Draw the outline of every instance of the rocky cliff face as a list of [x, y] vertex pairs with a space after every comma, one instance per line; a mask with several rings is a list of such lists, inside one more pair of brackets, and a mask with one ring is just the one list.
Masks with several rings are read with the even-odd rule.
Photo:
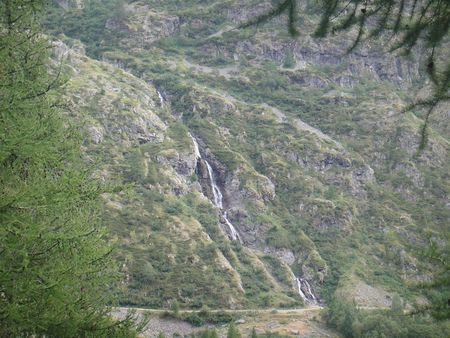
[[133, 2], [129, 4], [124, 4], [123, 10], [128, 19], [112, 17], [106, 23], [105, 28], [109, 30], [120, 31], [124, 34], [120, 42], [123, 48], [127, 48], [131, 46], [137, 49], [143, 49], [147, 48], [162, 38], [170, 36], [179, 31], [180, 23], [180, 19], [178, 16], [170, 15], [165, 12], [156, 12], [147, 4], [140, 2]]
[[[123, 17], [111, 16], [104, 28], [120, 37], [114, 44], [103, 41], [102, 63], [86, 57], [77, 42], [57, 43], [56, 54], [66, 56], [72, 78], [65, 89], [75, 117], [86, 124], [86, 153], [101, 178], [132, 184], [131, 192], [105, 196], [105, 218], [121, 248], [119, 254], [126, 277], [123, 303], [166, 307], [175, 300], [189, 306], [292, 306], [313, 300], [304, 298], [309, 284], [318, 298], [338, 294], [354, 294], [356, 299], [372, 299], [375, 304], [386, 304], [385, 294], [403, 293], [403, 283], [427, 278], [431, 268], [416, 252], [425, 245], [425, 232], [439, 236], [450, 216], [448, 171], [450, 140], [439, 128], [430, 133], [428, 148], [418, 155], [420, 114], [402, 111], [421, 78], [417, 60], [407, 60], [382, 53], [378, 42], [346, 57], [347, 36], [318, 41], [303, 35], [296, 42], [285, 36], [283, 26], [265, 26], [256, 31], [229, 31], [230, 26], [267, 8], [267, 4], [210, 1], [209, 6], [199, 9], [192, 1], [174, 2], [136, 1], [123, 6]], [[305, 32], [315, 21], [304, 14]], [[378, 289], [373, 297], [359, 297], [366, 290]], [[220, 208], [215, 201], [218, 192], [222, 197]]]

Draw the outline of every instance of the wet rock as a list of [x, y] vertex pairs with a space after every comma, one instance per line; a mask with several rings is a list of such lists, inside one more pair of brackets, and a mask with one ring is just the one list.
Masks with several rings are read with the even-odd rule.
[[198, 179], [202, 189], [203, 194], [210, 200], [214, 200], [213, 193], [211, 188], [211, 184], [206, 163], [202, 158], [198, 162], [197, 167], [197, 171], [196, 171]]

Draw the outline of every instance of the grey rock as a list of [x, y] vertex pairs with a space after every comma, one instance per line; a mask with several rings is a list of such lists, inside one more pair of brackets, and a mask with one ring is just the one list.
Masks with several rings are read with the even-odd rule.
[[104, 135], [104, 131], [102, 127], [95, 126], [91, 126], [89, 127], [88, 128], [88, 132], [92, 141], [94, 144], [98, 144], [102, 142]]
[[290, 266], [294, 264], [296, 259], [294, 254], [292, 251], [285, 248], [281, 248], [265, 247], [264, 252], [272, 255], [276, 257], [282, 261], [283, 262]]

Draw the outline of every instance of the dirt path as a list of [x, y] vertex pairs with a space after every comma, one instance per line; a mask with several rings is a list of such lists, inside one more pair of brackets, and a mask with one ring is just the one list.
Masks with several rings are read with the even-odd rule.
[[[249, 336], [254, 327], [257, 333], [261, 334], [268, 331], [291, 337], [301, 337], [305, 338], [322, 337], [342, 337], [327, 326], [320, 314], [324, 307], [320, 306], [310, 306], [305, 308], [281, 309], [270, 308], [256, 309], [217, 309], [209, 310], [210, 313], [226, 312], [236, 314], [239, 319], [235, 322], [239, 330], [243, 336]], [[139, 318], [149, 317], [149, 321], [141, 337], [148, 338], [158, 337], [159, 333], [163, 333], [167, 337], [172, 337], [177, 335], [187, 337], [208, 327], [209, 326], [195, 327], [184, 321], [172, 318], [165, 318], [161, 315], [170, 310], [162, 309], [153, 309], [130, 307], [114, 307], [112, 313], [113, 318], [118, 319], [123, 319], [129, 310], [134, 310]], [[219, 337], [226, 337], [227, 324], [215, 327], [218, 331]], [[360, 310], [365, 310], [369, 311], [378, 310], [386, 310], [389, 308], [371, 307], [359, 307]], [[180, 314], [192, 313], [199, 312], [199, 310], [181, 310]]]
[[[251, 314], [260, 313], [279, 313], [300, 314], [307, 313], [318, 312], [324, 308], [321, 306], [313, 306], [304, 308], [284, 309], [269, 308], [257, 309], [212, 309], [207, 312], [214, 313], [224, 312], [229, 313], [247, 313]], [[132, 307], [114, 307], [113, 310], [116, 311], [121, 311], [134, 310], [138, 312], [148, 313], [158, 315], [170, 311], [165, 309], [152, 309]], [[200, 312], [200, 310], [180, 310], [180, 313], [191, 313]]]
[[[263, 333], [269, 330], [280, 333], [287, 334], [298, 332], [302, 332], [302, 337], [317, 337], [317, 333], [326, 331], [328, 330], [311, 319], [319, 316], [320, 311], [323, 307], [315, 306], [306, 308], [290, 309], [219, 309], [209, 310], [210, 313], [224, 312], [237, 314], [239, 318], [235, 323], [242, 334], [248, 335], [254, 327], [259, 333]], [[129, 310], [135, 311], [138, 319], [143, 319], [147, 317], [148, 322], [141, 337], [148, 338], [158, 337], [161, 332], [167, 337], [180, 336], [189, 336], [199, 331], [204, 330], [207, 326], [199, 327], [195, 327], [184, 321], [172, 318], [165, 318], [161, 315], [169, 310], [139, 308], [131, 307], [114, 307], [112, 313], [113, 318], [117, 319], [121, 319], [125, 318]], [[219, 337], [225, 337], [227, 325], [222, 325], [217, 327]], [[192, 313], [199, 312], [199, 310], [181, 310], [180, 314]], [[320, 336], [326, 337], [327, 335], [321, 334]], [[298, 336], [294, 334], [293, 337]]]

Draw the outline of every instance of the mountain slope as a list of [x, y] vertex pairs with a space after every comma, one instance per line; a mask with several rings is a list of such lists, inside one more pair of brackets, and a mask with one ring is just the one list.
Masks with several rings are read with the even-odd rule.
[[[201, 7], [194, 1], [135, 1], [119, 5], [119, 11], [105, 12], [101, 30], [86, 37], [80, 27], [69, 29], [55, 18], [55, 13], [68, 22], [92, 20], [93, 5], [67, 10], [56, 8], [48, 23], [50, 31], [83, 39], [89, 54], [104, 62], [95, 61], [71, 49], [69, 63], [73, 69], [66, 96], [74, 103], [73, 111], [87, 113], [77, 117], [84, 121], [91, 139], [86, 144], [87, 157], [97, 164], [100, 177], [132, 184], [128, 194], [105, 196], [105, 217], [116, 238], [126, 278], [122, 299], [124, 303], [164, 307], [175, 301], [190, 307], [213, 306], [220, 307], [293, 306], [338, 294], [355, 299], [363, 306], [389, 306], [395, 292], [411, 303], [422, 296], [404, 286], [412, 282], [429, 280], [434, 269], [421, 253], [427, 245], [429, 237], [438, 240], [447, 236], [450, 217], [449, 135], [445, 133], [445, 113], [441, 126], [431, 131], [427, 148], [418, 155], [421, 113], [401, 111], [424, 82], [416, 62], [381, 53], [379, 41], [350, 56], [344, 56], [347, 40], [345, 36], [316, 42], [304, 34], [296, 42], [289, 38], [279, 22], [255, 30], [229, 31], [233, 25], [269, 7], [259, 2], [211, 1]], [[305, 7], [302, 18], [306, 32], [313, 27], [316, 16]], [[223, 196], [222, 208], [217, 207], [214, 185]], [[243, 241], [234, 240], [229, 221]], [[196, 155], [194, 139], [198, 143], [200, 156]], [[69, 38], [67, 44], [78, 45]]]

